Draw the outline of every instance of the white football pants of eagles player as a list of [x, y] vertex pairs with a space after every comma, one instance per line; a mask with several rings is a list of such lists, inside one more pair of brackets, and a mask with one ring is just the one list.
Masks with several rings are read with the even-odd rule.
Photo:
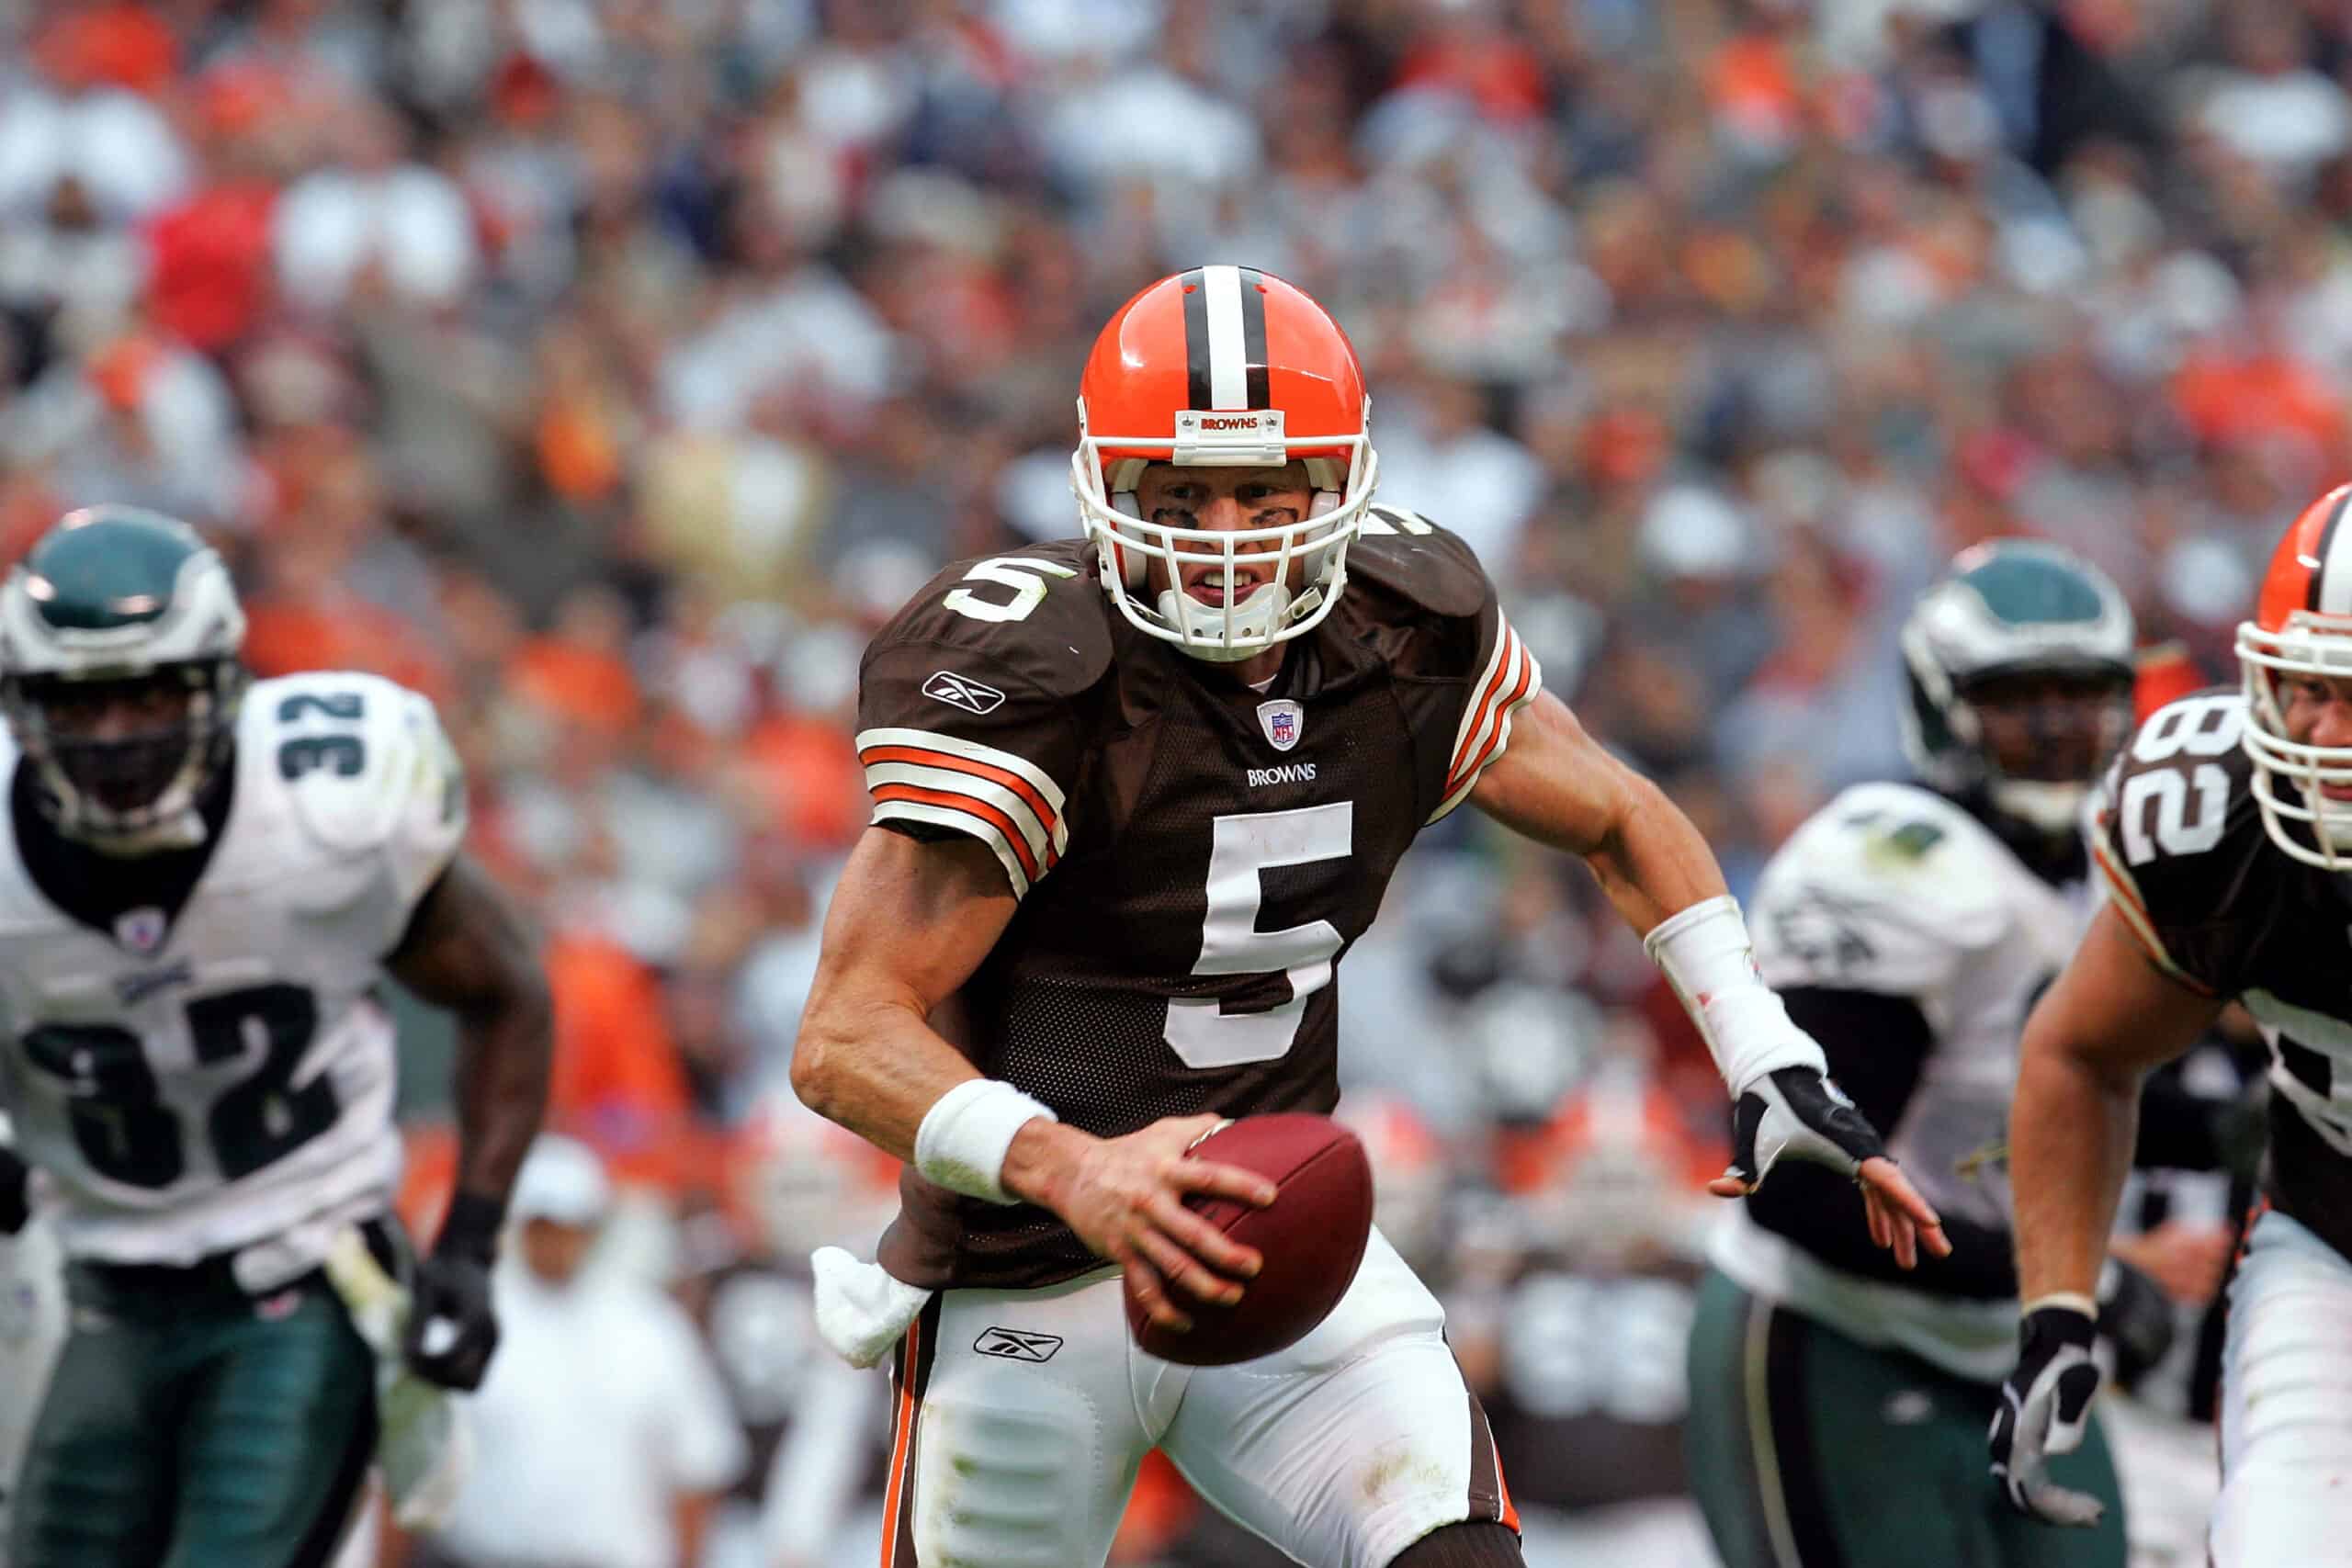
[[2352, 1264], [2299, 1223], [2272, 1210], [2257, 1219], [2230, 1292], [2220, 1419], [2222, 1484], [2209, 1539], [2214, 1568], [2326, 1568], [2352, 1564]]
[[61, 1257], [51, 1227], [37, 1213], [16, 1236], [0, 1235], [0, 1568], [6, 1568], [9, 1506], [27, 1442], [67, 1325]]

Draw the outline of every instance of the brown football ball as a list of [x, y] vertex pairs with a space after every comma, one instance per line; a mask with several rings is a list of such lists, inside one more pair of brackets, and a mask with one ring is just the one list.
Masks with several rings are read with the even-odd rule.
[[1193, 1196], [1185, 1201], [1232, 1238], [1261, 1252], [1261, 1273], [1246, 1282], [1242, 1300], [1231, 1306], [1200, 1303], [1179, 1290], [1175, 1299], [1193, 1323], [1189, 1332], [1174, 1333], [1152, 1323], [1129, 1290], [1125, 1303], [1130, 1330], [1140, 1349], [1174, 1363], [1216, 1367], [1259, 1359], [1292, 1346], [1324, 1320], [1351, 1284], [1363, 1258], [1372, 1224], [1373, 1183], [1364, 1148], [1353, 1133], [1327, 1117], [1297, 1112], [1243, 1117], [1215, 1132], [1193, 1148], [1192, 1156], [1255, 1171], [1277, 1184], [1275, 1200], [1263, 1209], [1230, 1199]]

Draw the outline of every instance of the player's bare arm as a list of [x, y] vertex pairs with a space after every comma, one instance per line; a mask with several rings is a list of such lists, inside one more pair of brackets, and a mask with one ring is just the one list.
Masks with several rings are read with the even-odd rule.
[[[451, 1011], [459, 1029], [456, 1092], [461, 1142], [457, 1190], [432, 1257], [419, 1273], [411, 1355], [422, 1372], [459, 1388], [477, 1387], [497, 1338], [490, 1312], [487, 1270], [516, 1172], [544, 1117], [552, 1054], [552, 1010], [547, 983], [528, 926], [510, 901], [478, 866], [460, 852], [421, 901], [399, 946], [384, 964], [387, 970], [423, 999]], [[427, 1333], [436, 1317], [452, 1325], [446, 1344]]]
[[2096, 1286], [2136, 1138], [2140, 1087], [2147, 1071], [2184, 1053], [2212, 1025], [2223, 1000], [2189, 987], [2158, 968], [2112, 901], [2096, 916], [2073, 960], [2033, 1010], [2024, 1034], [2010, 1125], [2010, 1154], [2021, 1304], [2020, 1350], [1990, 1434], [1992, 1472], [2015, 1508], [2055, 1522], [2086, 1526], [2103, 1512], [2096, 1498], [2052, 1483], [2043, 1472], [2047, 1456], [2069, 1451], [2082, 1442], [2099, 1375], [2092, 1354], [2098, 1322]]
[[422, 999], [450, 1011], [458, 1022], [459, 1042], [456, 1090], [461, 1142], [457, 1190], [503, 1202], [544, 1115], [552, 1051], [552, 1012], [548, 987], [528, 927], [511, 901], [471, 860], [460, 853], [420, 904], [401, 944], [386, 962], [386, 969]]
[[1516, 718], [1509, 749], [1484, 772], [1470, 797], [1472, 804], [1518, 833], [1584, 859], [1619, 914], [1636, 933], [1646, 933], [1682, 908], [1727, 891], [1716, 860], [1698, 830], [1657, 786], [1600, 747], [1558, 697], [1542, 693]]
[[[929, 842], [878, 827], [867, 830], [854, 848], [829, 911], [819, 965], [794, 1051], [792, 1086], [805, 1103], [934, 1178], [955, 1176], [927, 1156], [923, 1128], [951, 1092], [985, 1082], [960, 1051], [932, 1026], [931, 1016], [973, 973], [1001, 938], [1017, 906], [1001, 867], [988, 847], [965, 839]], [[1124, 1137], [1102, 1139], [1032, 1114], [1012, 1128], [995, 1171], [970, 1171], [959, 1191], [995, 1179], [1007, 1197], [1052, 1209], [1096, 1253], [1121, 1264], [1149, 1299], [1155, 1318], [1174, 1327], [1186, 1322], [1170, 1283], [1199, 1300], [1232, 1300], [1260, 1260], [1182, 1205], [1195, 1192], [1265, 1202], [1272, 1196], [1261, 1178], [1242, 1169], [1183, 1157], [1188, 1147], [1217, 1123], [1208, 1115], [1165, 1119]]]
[[2191, 988], [2155, 966], [2111, 903], [2095, 918], [2075, 956], [2033, 1010], [2024, 1035], [2010, 1134], [2021, 1299], [2029, 1305], [2060, 1293], [2087, 1300], [2093, 1295], [2136, 1136], [2140, 1087], [2147, 1072], [2186, 1052], [2212, 1025], [2222, 1001]]
[[[1547, 694], [1540, 695], [1520, 715], [1509, 750], [1486, 770], [1469, 798], [1506, 828], [1584, 859], [1623, 919], [1647, 939], [1673, 976], [1673, 964], [1656, 939], [1686, 914], [1706, 919], [1709, 908], [1738, 919], [1715, 858], [1694, 825], [1655, 784], [1599, 746], [1563, 703]], [[1850, 1109], [1831, 1104], [1825, 1112], [1856, 1123], [1863, 1134], [1846, 1152], [1865, 1154], [1856, 1168], [1872, 1241], [1892, 1250], [1904, 1268], [1913, 1267], [1921, 1244], [1939, 1256], [1951, 1252], [1938, 1215], [1894, 1163], [1877, 1151], [1877, 1137]], [[1736, 1018], [1701, 1021], [1736, 1095], [1786, 1066], [1809, 1066], [1820, 1075], [1817, 1046], [1809, 1064], [1796, 1055], [1762, 1055], [1752, 1068], [1738, 1066], [1738, 1043], [1716, 1038], [1724, 1023], [1740, 1028]], [[1737, 1166], [1709, 1187], [1719, 1197], [1743, 1197], [1762, 1179], [1776, 1150], [1769, 1147], [1754, 1165]], [[1794, 1041], [1812, 1045], [1780, 1012], [1778, 1022]], [[1734, 939], [1745, 950], [1744, 929]]]

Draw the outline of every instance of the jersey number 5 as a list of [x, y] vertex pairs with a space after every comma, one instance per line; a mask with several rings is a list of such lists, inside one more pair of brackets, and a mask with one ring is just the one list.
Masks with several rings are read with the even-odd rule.
[[944, 608], [973, 619], [997, 624], [1025, 619], [1046, 597], [1049, 588], [1048, 578], [1075, 578], [1075, 569], [1035, 558], [1010, 556], [981, 560], [969, 569], [962, 581], [992, 583], [1015, 590], [1010, 601], [1001, 603], [977, 596], [970, 587], [959, 586], [945, 593], [941, 602]]
[[[334, 1124], [341, 1109], [333, 1084], [322, 1075], [298, 1088], [291, 1079], [316, 1031], [319, 1014], [312, 992], [278, 982], [194, 999], [185, 1009], [196, 1059], [200, 1066], [233, 1061], [258, 1043], [261, 1057], [254, 1070], [222, 1091], [209, 1108], [205, 1125], [220, 1176], [232, 1182], [277, 1160]], [[145, 1190], [169, 1187], [187, 1168], [181, 1122], [164, 1100], [140, 1035], [111, 1023], [47, 1024], [28, 1032], [21, 1042], [29, 1062], [69, 1086], [68, 1115], [77, 1147], [93, 1171], [109, 1179]]]
[[1345, 801], [1291, 810], [1222, 816], [1215, 818], [1206, 890], [1207, 903], [1201, 954], [1191, 972], [1196, 976], [1285, 975], [1292, 998], [1268, 1010], [1227, 1014], [1216, 998], [1170, 999], [1165, 1037], [1182, 1062], [1195, 1069], [1218, 1068], [1278, 1058], [1288, 1053], [1310, 997], [1329, 984], [1344, 939], [1332, 924], [1320, 919], [1272, 932], [1255, 929], [1263, 894], [1261, 874], [1267, 869], [1347, 858], [1351, 852], [1352, 803]]

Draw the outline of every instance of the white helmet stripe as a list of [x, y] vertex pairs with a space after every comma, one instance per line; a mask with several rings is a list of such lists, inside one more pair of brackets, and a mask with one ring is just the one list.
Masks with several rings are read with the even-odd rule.
[[1202, 267], [1202, 291], [1204, 298], [1209, 355], [1210, 404], [1212, 410], [1242, 410], [1248, 408], [1248, 365], [1240, 269], [1233, 265], [1215, 265]]
[[2352, 615], [2352, 529], [2344, 526], [2347, 506], [2352, 506], [2352, 493], [2347, 493], [2336, 505], [2324, 528], [2320, 543], [2319, 569], [2314, 578], [2315, 602], [2309, 607], [2320, 613], [2334, 615]]

